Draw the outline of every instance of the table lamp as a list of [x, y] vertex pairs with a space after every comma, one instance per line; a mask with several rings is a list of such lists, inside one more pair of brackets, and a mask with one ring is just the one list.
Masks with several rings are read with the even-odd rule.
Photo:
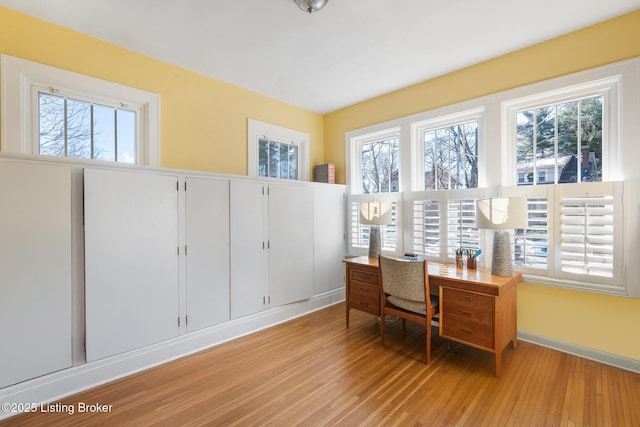
[[527, 202], [525, 197], [510, 197], [508, 198], [497, 198], [481, 199], [477, 200], [476, 205], [477, 225], [478, 229], [492, 229], [497, 230], [494, 235], [491, 274], [499, 276], [509, 276], [513, 275], [513, 271], [510, 239], [507, 229], [526, 228], [528, 224]]
[[390, 224], [392, 223], [392, 207], [391, 203], [385, 202], [360, 202], [359, 207], [359, 221], [361, 224], [370, 225], [369, 240], [369, 258], [378, 258], [381, 250], [381, 245], [380, 226]]

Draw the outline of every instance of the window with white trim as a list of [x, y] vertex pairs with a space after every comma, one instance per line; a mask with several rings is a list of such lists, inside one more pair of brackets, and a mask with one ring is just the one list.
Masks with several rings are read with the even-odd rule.
[[34, 85], [32, 87], [38, 108], [34, 110], [34, 123], [38, 123], [36, 136], [37, 154], [62, 157], [69, 157], [133, 163], [137, 162], [141, 106], [127, 106], [122, 103], [115, 105], [115, 103], [108, 104], [104, 101], [94, 101], [85, 96], [66, 94], [62, 90]]
[[310, 136], [306, 133], [248, 118], [248, 175], [256, 177], [266, 177], [293, 180], [309, 180], [310, 158]]
[[401, 235], [402, 225], [401, 216], [402, 198], [400, 192], [400, 132], [396, 127], [362, 134], [348, 141], [349, 156], [354, 167], [350, 169], [350, 181], [351, 195], [349, 199], [348, 227], [349, 233], [348, 246], [351, 253], [358, 255], [366, 254], [369, 243], [369, 225], [359, 223], [358, 204], [363, 201], [386, 201], [392, 203], [392, 223], [380, 227], [382, 243], [381, 250], [388, 254], [398, 254], [402, 250]]
[[[624, 292], [624, 277], [622, 269], [622, 252], [613, 248], [622, 248], [622, 191], [616, 194], [612, 181], [620, 164], [612, 158], [619, 149], [617, 134], [621, 115], [617, 101], [620, 97], [621, 75], [534, 94], [503, 103], [510, 131], [507, 141], [513, 146], [515, 171], [510, 181], [519, 186], [519, 190], [508, 191], [509, 195], [526, 195], [528, 202], [529, 228], [515, 230], [513, 236], [514, 262], [523, 272], [556, 280], [566, 280], [563, 285], [577, 288]], [[526, 191], [525, 186], [550, 187], [542, 191]], [[562, 196], [570, 190], [576, 197]], [[537, 198], [530, 193], [539, 193]]]
[[[602, 180], [603, 149], [603, 135], [607, 144], [606, 135], [603, 131], [603, 114], [604, 100], [611, 88], [602, 88], [600, 94], [591, 96], [592, 87], [587, 85], [588, 97], [565, 100], [548, 105], [534, 106], [519, 109], [516, 113], [516, 143], [518, 185], [581, 182], [593, 182]], [[521, 181], [520, 177], [528, 177]]]
[[130, 163], [159, 166], [159, 95], [145, 91], [2, 54], [2, 94], [4, 107], [2, 111], [3, 151], [29, 154]]
[[298, 180], [299, 153], [300, 149], [298, 144], [293, 143], [289, 143], [271, 140], [266, 137], [258, 138], [259, 150], [258, 175], [262, 177], [269, 177]]
[[435, 122], [431, 121], [416, 125], [419, 145], [418, 151], [422, 157], [422, 161], [417, 165], [419, 170], [422, 183], [419, 188], [430, 190], [473, 188], [478, 188], [478, 142], [479, 122], [480, 118], [477, 113], [472, 113], [446, 121], [439, 120]]
[[392, 131], [385, 134], [379, 135], [378, 134], [370, 135], [360, 139], [354, 143], [356, 147], [359, 166], [359, 179], [362, 194], [399, 192], [399, 177], [400, 173], [399, 166], [400, 161], [399, 142], [399, 133]]

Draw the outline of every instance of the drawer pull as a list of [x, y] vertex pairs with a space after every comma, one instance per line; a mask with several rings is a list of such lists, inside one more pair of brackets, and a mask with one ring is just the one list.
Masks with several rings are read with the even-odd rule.
[[367, 292], [368, 294], [369, 289], [362, 287], [358, 288], [361, 290], [359, 291]]
[[467, 329], [459, 328], [458, 331], [463, 334], [471, 337], [472, 333], [473, 332]]
[[458, 310], [458, 314], [465, 317], [471, 317], [472, 315], [472, 313], [468, 311], [460, 310]]
[[462, 301], [470, 302], [472, 301], [472, 297], [468, 295], [461, 295], [457, 298]]
[[360, 305], [367, 307], [368, 307], [368, 303], [363, 301], [362, 302], [361, 300]]
[[362, 280], [366, 281], [370, 281], [371, 277], [368, 275], [362, 275], [361, 278], [362, 276]]

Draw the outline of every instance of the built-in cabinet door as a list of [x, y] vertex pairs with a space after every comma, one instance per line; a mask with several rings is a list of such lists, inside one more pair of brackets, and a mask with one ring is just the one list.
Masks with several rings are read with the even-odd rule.
[[2, 330], [0, 357], [0, 388], [35, 377], [72, 366], [72, 320], [71, 309], [72, 293], [71, 230], [71, 172], [68, 166], [25, 163], [9, 160], [0, 160], [0, 202], [2, 206], [0, 217], [0, 323]]
[[346, 220], [346, 202], [344, 186], [324, 185], [315, 188], [314, 199], [314, 294], [319, 294], [337, 288], [345, 288], [343, 259], [346, 254], [345, 226]]
[[265, 185], [259, 182], [245, 181], [230, 181], [230, 230], [231, 240], [230, 244], [231, 286], [231, 318], [237, 318], [263, 310], [269, 305], [267, 290], [267, 286], [266, 225], [267, 218], [266, 209]]
[[178, 204], [177, 177], [163, 174], [127, 172], [118, 170], [86, 168], [84, 173], [85, 263], [86, 343], [87, 362], [153, 344], [179, 335], [178, 316], [179, 269], [178, 262]]
[[229, 293], [229, 181], [205, 178], [186, 178], [185, 205], [186, 212], [185, 239], [187, 322], [188, 332], [212, 326], [230, 319]]
[[314, 261], [313, 250], [314, 228], [314, 195], [312, 187], [298, 184], [270, 184], [268, 194], [269, 217], [268, 232], [269, 281], [268, 286], [271, 305], [277, 306], [311, 298], [313, 294], [313, 271]]

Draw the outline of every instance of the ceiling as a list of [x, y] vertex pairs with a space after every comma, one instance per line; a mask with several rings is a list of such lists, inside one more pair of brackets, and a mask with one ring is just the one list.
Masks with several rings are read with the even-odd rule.
[[590, 25], [640, 8], [640, 0], [538, 0], [534, 2], [507, 0], [329, 0], [324, 9], [311, 15], [303, 12], [290, 0], [0, 0], [1, 5], [126, 48], [318, 113], [330, 112]]

